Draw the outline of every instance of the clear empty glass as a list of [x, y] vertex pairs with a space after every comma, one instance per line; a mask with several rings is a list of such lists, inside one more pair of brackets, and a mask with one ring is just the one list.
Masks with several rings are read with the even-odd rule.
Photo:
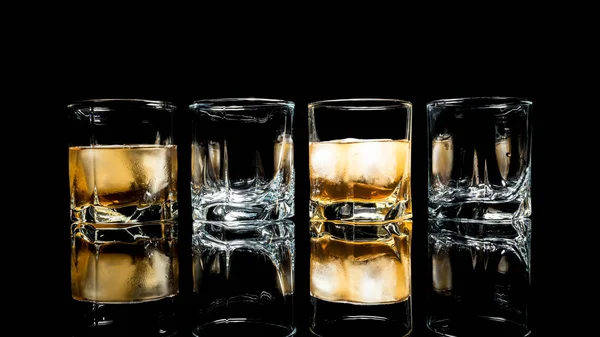
[[526, 100], [514, 98], [490, 97], [492, 98], [466, 98], [438, 100], [428, 103], [428, 129], [430, 146], [429, 165], [429, 217], [488, 219], [498, 219], [526, 217], [531, 214], [530, 179], [531, 117], [532, 103]]
[[309, 164], [310, 186], [310, 218], [314, 220], [381, 221], [408, 217], [412, 214], [410, 183], [411, 142], [411, 121], [412, 106], [410, 102], [391, 99], [349, 99], [316, 102], [309, 104]]
[[530, 334], [529, 320], [531, 255], [530, 251], [531, 219], [466, 221], [453, 219], [429, 219], [429, 250], [431, 285], [429, 297], [427, 323], [427, 328], [441, 336], [485, 336], [522, 337]]
[[193, 226], [192, 248], [193, 254], [193, 283], [197, 310], [193, 320], [193, 333], [197, 336], [293, 336], [296, 332], [293, 315], [295, 246], [294, 241], [294, 222], [287, 220], [273, 221], [195, 222]]
[[197, 101], [190, 106], [193, 116], [192, 173], [191, 187], [192, 193], [193, 219], [197, 220], [220, 221], [251, 220], [274, 220], [288, 218], [294, 216], [294, 203], [295, 181], [293, 161], [293, 130], [294, 102], [268, 99], [234, 98], [232, 99], [211, 99]]

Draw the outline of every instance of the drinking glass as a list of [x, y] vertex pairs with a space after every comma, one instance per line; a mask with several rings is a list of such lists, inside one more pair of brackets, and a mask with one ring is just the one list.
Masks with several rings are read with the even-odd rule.
[[293, 129], [294, 103], [282, 100], [249, 98], [199, 100], [190, 105], [193, 121], [192, 166], [192, 180], [191, 184], [193, 215], [194, 220], [205, 221], [269, 220], [276, 220], [293, 217], [294, 210], [295, 179], [293, 161]]
[[316, 102], [309, 104], [310, 233], [311, 237], [310, 276], [311, 309], [310, 326], [312, 333], [321, 336], [354, 335], [357, 329], [401, 336], [409, 335], [412, 329], [410, 260], [411, 256], [412, 212], [410, 182], [411, 138], [411, 103], [392, 99], [349, 99]]
[[175, 330], [173, 299], [179, 292], [177, 201], [177, 148], [173, 140], [173, 118], [176, 107], [168, 102], [122, 99], [104, 99], [77, 102], [68, 106], [70, 126], [69, 162], [71, 226], [71, 286], [75, 312], [84, 316], [74, 324], [77, 334], [116, 335], [170, 336]]
[[68, 106], [71, 125], [70, 130], [69, 167], [72, 221], [122, 223], [175, 219], [177, 215], [177, 148], [173, 141], [173, 119], [176, 106], [166, 102], [118, 99], [104, 99], [77, 102]]
[[429, 216], [445, 218], [504, 219], [527, 217], [531, 215], [531, 198], [530, 194], [531, 176], [530, 160], [531, 156], [531, 120], [532, 102], [522, 99], [506, 97], [478, 97], [436, 100], [427, 104], [429, 144]]
[[354, 220], [381, 221], [409, 217], [412, 211], [410, 184], [411, 138], [411, 120], [412, 106], [410, 102], [390, 99], [349, 99], [341, 100], [322, 101], [309, 104], [309, 164], [310, 186], [310, 219], [315, 220]]

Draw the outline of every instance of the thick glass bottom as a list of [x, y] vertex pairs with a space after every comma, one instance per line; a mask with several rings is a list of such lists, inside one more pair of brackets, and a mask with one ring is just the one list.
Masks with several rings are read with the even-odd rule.
[[330, 219], [334, 219], [346, 221], [384, 221], [405, 218], [410, 218], [412, 215], [412, 210], [411, 203], [406, 201], [382, 202], [365, 203], [363, 202], [346, 202], [322, 203], [311, 199], [309, 206], [309, 217], [313, 220], [317, 221]]
[[161, 300], [127, 304], [104, 304], [89, 302], [73, 301], [73, 337], [87, 336], [94, 337], [123, 336], [166, 337], [175, 336], [177, 332], [177, 327], [174, 297]]
[[412, 332], [411, 298], [401, 302], [386, 304], [359, 304], [344, 302], [335, 302], [325, 301], [311, 296], [310, 331], [315, 336], [327, 337], [330, 336], [355, 336], [358, 331], [371, 331], [380, 336], [396, 336], [400, 337], [407, 336]]
[[434, 218], [461, 218], [477, 220], [494, 220], [511, 219], [527, 217], [531, 216], [531, 206], [530, 199], [527, 197], [522, 199], [509, 200], [502, 202], [489, 202], [475, 201], [448, 203], [436, 203], [430, 202], [429, 207], [429, 217]]
[[249, 202], [239, 203], [227, 202], [201, 203], [196, 203], [193, 209], [193, 217], [195, 221], [232, 221], [255, 220], [280, 220], [293, 217], [295, 208], [293, 199], [278, 202], [266, 201], [262, 203], [253, 203]]
[[252, 336], [275, 337], [288, 337], [296, 335], [296, 327], [278, 325], [266, 322], [254, 320], [249, 320], [245, 318], [231, 318], [229, 319], [222, 319], [197, 326], [193, 331], [193, 336], [202, 337], [241, 336]]
[[452, 337], [479, 337], [483, 336], [490, 337], [523, 337], [530, 336], [531, 332], [527, 326], [513, 321], [498, 317], [480, 316], [466, 316], [462, 317], [451, 318], [433, 317], [427, 319], [427, 328], [437, 336]]

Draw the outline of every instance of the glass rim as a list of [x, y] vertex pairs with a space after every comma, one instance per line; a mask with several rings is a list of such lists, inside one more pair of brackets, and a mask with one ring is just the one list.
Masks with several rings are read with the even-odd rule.
[[526, 98], [505, 96], [479, 96], [475, 97], [469, 97], [451, 98], [434, 100], [427, 103], [428, 107], [436, 106], [445, 107], [458, 107], [462, 106], [466, 107], [489, 108], [505, 108], [513, 106], [530, 106], [534, 103]]
[[373, 111], [382, 110], [392, 110], [400, 108], [412, 108], [412, 103], [409, 101], [397, 99], [385, 98], [352, 98], [348, 99], [341, 99], [323, 100], [309, 103], [308, 106], [310, 110], [319, 107], [341, 110], [369, 110]]
[[93, 99], [79, 100], [67, 105], [67, 108], [71, 110], [79, 110], [85, 108], [108, 108], [109, 110], [119, 105], [128, 105], [133, 106], [137, 105], [141, 107], [153, 108], [157, 110], [164, 110], [170, 112], [177, 110], [177, 106], [173, 103], [166, 101], [155, 100], [120, 98], [105, 98], [103, 99]]
[[295, 104], [293, 101], [278, 99], [249, 97], [245, 98], [213, 98], [197, 100], [193, 102], [189, 105], [189, 109], [193, 111], [199, 110], [222, 111], [239, 111], [278, 107], [285, 107], [294, 108]]

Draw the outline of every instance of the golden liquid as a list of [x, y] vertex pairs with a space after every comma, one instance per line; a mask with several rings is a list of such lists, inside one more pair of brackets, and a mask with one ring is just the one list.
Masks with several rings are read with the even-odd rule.
[[134, 146], [114, 146], [70, 147], [69, 152], [69, 165], [70, 187], [73, 209], [78, 209], [90, 205], [98, 205], [106, 207], [116, 208], [135, 205], [141, 207], [161, 203], [167, 201], [177, 201], [177, 150], [175, 145], [162, 146], [158, 145], [136, 145]]
[[403, 224], [401, 235], [394, 234], [384, 239], [365, 241], [351, 241], [332, 237], [328, 232], [316, 238], [311, 238], [311, 256], [310, 260], [311, 276], [311, 295], [322, 300], [358, 303], [392, 303], [406, 300], [411, 295], [410, 278], [410, 237], [412, 229], [412, 222], [408, 221]]
[[[178, 260], [174, 239], [139, 239], [134, 242], [114, 242], [94, 243], [87, 240], [81, 232], [77, 232], [72, 239], [71, 270], [72, 295], [74, 299], [107, 303], [122, 303], [155, 300], [178, 294], [179, 275]], [[124, 230], [115, 225], [115, 230]], [[106, 230], [111, 225], [103, 225]], [[82, 227], [87, 225], [76, 225]]]
[[311, 199], [324, 204], [339, 202], [363, 202], [367, 203], [403, 201], [410, 199], [410, 142], [406, 140], [372, 140], [345, 139], [333, 141], [309, 143], [309, 156]]

